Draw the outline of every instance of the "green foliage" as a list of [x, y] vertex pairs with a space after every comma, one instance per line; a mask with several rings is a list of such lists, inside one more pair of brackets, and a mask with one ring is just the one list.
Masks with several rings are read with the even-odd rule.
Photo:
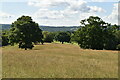
[[103, 35], [105, 36], [104, 41], [104, 49], [113, 50], [115, 50], [118, 43], [117, 44], [118, 40], [115, 35], [115, 34], [118, 30], [118, 29], [114, 27], [116, 26], [108, 26], [108, 27], [105, 34]]
[[53, 42], [55, 34], [54, 32], [50, 32], [44, 31], [43, 34], [44, 38], [44, 42], [48, 42], [49, 43]]
[[115, 34], [117, 42], [117, 50], [120, 50], [120, 30], [119, 30], [115, 32]]
[[120, 50], [120, 44], [117, 45], [117, 50]]
[[115, 32], [115, 35], [117, 40], [117, 44], [120, 44], [120, 30], [119, 30]]
[[87, 19], [83, 20], [82, 19], [80, 23], [82, 24], [82, 27], [77, 30], [74, 34], [73, 38], [74, 38], [73, 40], [77, 42], [80, 46], [81, 48], [90, 49], [99, 49], [97, 50], [106, 49], [116, 49], [116, 39], [114, 34], [116, 31], [114, 30], [119, 30], [114, 27], [116, 26], [111, 26], [110, 24], [106, 23], [101, 19], [99, 17], [95, 17], [91, 16]]
[[25, 49], [29, 48], [32, 49], [28, 46], [33, 46], [32, 42], [33, 43], [42, 42], [43, 35], [42, 34], [42, 30], [40, 29], [38, 24], [33, 21], [32, 21], [31, 17], [27, 16], [23, 16], [19, 18], [18, 17], [17, 21], [16, 21], [13, 23], [12, 23], [9, 36], [10, 41], [11, 45], [14, 45], [14, 43], [19, 43], [19, 48], [25, 48]]
[[2, 46], [7, 46], [9, 43], [8, 35], [8, 31], [4, 31], [6, 30], [2, 31], [2, 37], [1, 35], [2, 42]]
[[26, 51], [28, 47], [30, 49], [31, 49], [35, 46], [31, 45], [33, 44], [29, 42], [30, 43], [25, 43], [21, 41], [20, 43], [19, 41], [19, 48], [25, 48]]
[[70, 33], [68, 32], [58, 32], [55, 36], [55, 40], [58, 41], [62, 42], [62, 44], [65, 42], [70, 42], [71, 36], [70, 38]]

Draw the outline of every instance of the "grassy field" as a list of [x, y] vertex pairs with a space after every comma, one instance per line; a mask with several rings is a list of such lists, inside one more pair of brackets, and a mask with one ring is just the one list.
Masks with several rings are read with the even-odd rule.
[[33, 50], [22, 50], [17, 48], [19, 47], [15, 46], [12, 46], [14, 47], [9, 46], [2, 48], [2, 52], [3, 62], [2, 66], [3, 68], [2, 77], [5, 78], [117, 78], [118, 76], [118, 51], [96, 50], [88, 50], [80, 49], [79, 46], [70, 44], [61, 44], [57, 43], [47, 44], [47, 43], [44, 45], [36, 45]]

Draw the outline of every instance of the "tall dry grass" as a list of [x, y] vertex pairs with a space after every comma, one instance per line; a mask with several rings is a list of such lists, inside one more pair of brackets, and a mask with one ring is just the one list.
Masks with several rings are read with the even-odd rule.
[[59, 44], [51, 43], [53, 44], [37, 45], [32, 49], [34, 50], [22, 50], [17, 48], [17, 46], [12, 46], [14, 47], [9, 46], [2, 48], [2, 55], [3, 65], [2, 63], [3, 70], [2, 74], [4, 78], [117, 78], [118, 76], [118, 53], [117, 51], [97, 50], [88, 50], [80, 49], [79, 46], [70, 44]]

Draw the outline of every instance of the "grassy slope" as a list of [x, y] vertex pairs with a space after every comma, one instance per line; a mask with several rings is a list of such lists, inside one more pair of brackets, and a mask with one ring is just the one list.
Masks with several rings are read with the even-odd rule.
[[79, 48], [78, 46], [70, 44], [47, 44], [43, 45], [36, 45], [33, 50], [27, 50], [27, 51], [19, 49], [15, 46], [12, 47], [10, 46], [2, 48], [3, 52], [3, 77], [11, 78], [72, 78], [70, 77], [75, 78], [114, 78], [118, 77], [118, 56], [118, 52], [116, 51], [110, 51], [84, 50]]

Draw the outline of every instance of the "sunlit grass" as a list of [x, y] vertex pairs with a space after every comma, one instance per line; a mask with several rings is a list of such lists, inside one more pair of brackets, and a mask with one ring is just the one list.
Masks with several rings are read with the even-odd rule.
[[32, 49], [34, 50], [22, 50], [17, 47], [17, 45], [15, 46], [9, 46], [2, 48], [3, 54], [3, 63], [2, 68], [3, 66], [3, 72], [2, 74], [4, 78], [72, 78], [70, 77], [75, 78], [117, 78], [118, 76], [118, 51], [96, 50], [88, 50], [80, 49], [79, 46], [70, 44], [65, 44], [55, 43], [49, 44], [47, 43], [43, 45], [37, 45]]

